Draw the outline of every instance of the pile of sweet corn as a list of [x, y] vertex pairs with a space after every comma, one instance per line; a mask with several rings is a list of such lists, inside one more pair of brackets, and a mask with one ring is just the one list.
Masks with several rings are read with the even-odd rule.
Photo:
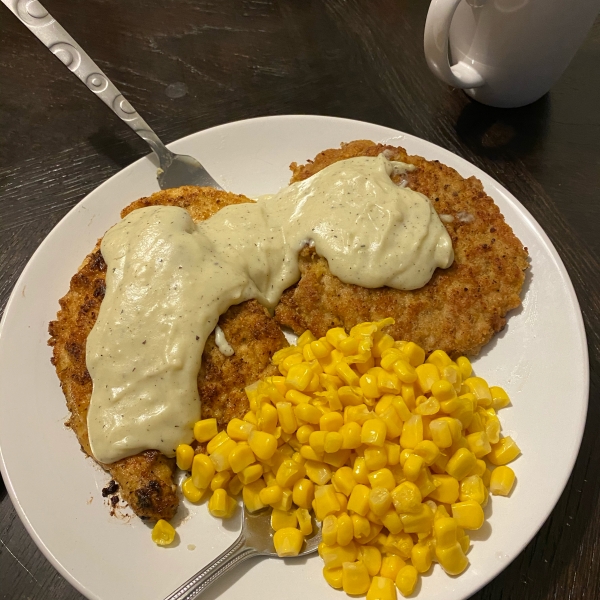
[[[472, 376], [472, 366], [465, 356], [453, 361], [440, 349], [425, 357], [425, 352], [413, 342], [396, 341], [381, 330], [394, 321], [388, 318], [378, 322], [358, 324], [348, 333], [337, 327], [318, 340], [309, 331], [300, 336], [297, 345], [280, 350], [272, 357], [282, 376], [269, 377], [245, 389], [252, 409], [242, 419], [234, 419], [219, 433], [214, 418], [197, 422], [194, 429], [195, 439], [207, 445], [207, 454], [195, 454], [191, 446], [182, 445], [177, 448], [177, 466], [192, 473], [182, 484], [183, 495], [192, 502], [200, 502], [211, 489], [208, 510], [216, 517], [231, 517], [237, 505], [235, 498], [240, 492], [249, 511], [272, 507], [271, 524], [274, 530], [274, 547], [280, 556], [295, 556], [301, 551], [305, 536], [312, 534], [311, 511], [322, 524], [322, 541], [318, 551], [325, 564], [323, 573], [328, 584], [353, 595], [366, 593], [368, 600], [396, 599], [396, 586], [405, 597], [413, 593], [420, 573], [426, 573], [436, 561], [449, 575], [458, 575], [467, 567], [470, 542], [466, 531], [482, 527], [488, 494], [509, 495], [516, 476], [506, 465], [521, 453], [512, 437], [500, 437], [500, 424], [496, 411], [510, 402], [504, 389], [490, 386], [481, 378]], [[156, 539], [167, 539], [165, 521], [157, 523]]]

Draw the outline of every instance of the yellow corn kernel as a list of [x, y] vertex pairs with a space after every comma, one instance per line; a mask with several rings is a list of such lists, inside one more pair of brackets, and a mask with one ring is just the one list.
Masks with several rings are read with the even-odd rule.
[[228, 424], [227, 428], [227, 432], [230, 438], [236, 441], [247, 441], [248, 437], [250, 433], [256, 427], [251, 423], [237, 418], [233, 418]]
[[418, 573], [414, 566], [410, 565], [406, 565], [400, 569], [396, 577], [395, 583], [397, 588], [403, 596], [407, 597], [413, 594], [418, 581]]
[[249, 446], [245, 444], [239, 444], [230, 452], [228, 457], [230, 466], [232, 471], [237, 474], [248, 466], [252, 464], [256, 461], [254, 454]]
[[311, 405], [306, 402], [304, 402], [294, 407], [294, 412], [297, 419], [302, 422], [311, 424], [315, 425], [318, 424], [323, 413], [315, 406]]
[[509, 466], [499, 466], [494, 469], [491, 475], [489, 487], [491, 493], [495, 495], [508, 496], [511, 492], [515, 482], [515, 473]]
[[336, 468], [339, 468], [347, 463], [350, 456], [351, 451], [349, 450], [341, 449], [337, 451], [332, 453], [325, 453], [322, 461]]
[[195, 423], [193, 432], [196, 440], [201, 443], [206, 442], [213, 439], [218, 434], [217, 426], [217, 422], [215, 418], [201, 420]]
[[259, 464], [254, 464], [247, 467], [237, 475], [244, 486], [248, 485], [256, 481], [262, 477], [263, 473], [263, 466]]
[[271, 526], [274, 531], [277, 531], [284, 528], [296, 528], [297, 524], [297, 516], [294, 512], [290, 512], [277, 509], [273, 509], [271, 515]]
[[349, 497], [357, 483], [354, 477], [354, 473], [350, 467], [344, 466], [336, 470], [332, 477], [332, 483], [336, 491], [342, 493]]
[[279, 557], [288, 557], [297, 556], [300, 552], [304, 541], [304, 537], [301, 531], [295, 528], [288, 527], [277, 530], [273, 536], [274, 548]]
[[500, 439], [498, 443], [492, 445], [491, 451], [486, 457], [494, 466], [504, 466], [518, 457], [521, 452], [518, 446], [511, 436], [507, 436], [507, 437]]
[[445, 504], [450, 504], [455, 502], [459, 497], [459, 483], [457, 479], [449, 475], [443, 474], [433, 474], [431, 477], [436, 489], [429, 494], [429, 498]]
[[379, 487], [385, 487], [388, 491], [392, 491], [396, 486], [394, 477], [392, 473], [388, 468], [382, 468], [368, 474], [368, 479], [370, 484], [372, 488]]
[[228, 484], [228, 491], [231, 496], [236, 496], [243, 490], [243, 485], [238, 475], [234, 475], [236, 476], [232, 477]]
[[370, 533], [371, 527], [369, 520], [364, 516], [357, 514], [352, 514], [351, 517], [353, 528], [353, 535], [355, 540], [360, 543], [365, 543]]
[[322, 523], [321, 531], [322, 537], [323, 542], [328, 545], [332, 546], [337, 543], [338, 525], [338, 520], [336, 516], [332, 514], [326, 516]]
[[369, 505], [370, 489], [365, 485], [361, 484], [357, 484], [353, 489], [348, 501], [347, 509], [356, 513], [364, 517], [369, 511]]
[[215, 468], [209, 457], [203, 454], [198, 454], [194, 456], [192, 464], [192, 481], [196, 488], [201, 489], [208, 489], [211, 480], [215, 473]]
[[[251, 411], [250, 411], [244, 415], [243, 420], [245, 422], [249, 423], [254, 426], [255, 429], [258, 425], [258, 421], [255, 414]], [[249, 436], [249, 431], [248, 434]]]
[[422, 498], [421, 493], [418, 487], [413, 483], [406, 481], [399, 484], [391, 493], [393, 503], [395, 508], [398, 513], [417, 513], [420, 509]]
[[277, 484], [282, 488], [292, 488], [294, 484], [305, 476], [306, 470], [304, 466], [291, 459], [286, 459], [281, 464], [277, 470], [276, 477]]
[[210, 459], [214, 466], [217, 472], [223, 471], [231, 468], [229, 460], [230, 455], [237, 445], [235, 441], [228, 438], [210, 453]]
[[380, 571], [380, 576], [395, 580], [400, 569], [407, 565], [405, 562], [400, 556], [396, 555], [387, 555], [382, 558], [382, 563]]
[[276, 405], [277, 417], [283, 431], [290, 434], [294, 433], [298, 427], [292, 404], [289, 402], [278, 402]]
[[284, 397], [285, 400], [288, 401], [295, 406], [302, 404], [308, 403], [310, 401], [311, 397], [299, 391], [291, 389], [287, 391]]
[[461, 356], [456, 361], [457, 365], [460, 370], [461, 374], [463, 380], [465, 380], [471, 376], [472, 372], [472, 366], [468, 358]]
[[393, 580], [382, 576], [375, 576], [372, 580], [366, 596], [367, 600], [396, 600], [396, 592]]
[[411, 454], [407, 459], [403, 467], [403, 471], [405, 476], [408, 481], [413, 482], [417, 479], [424, 465], [424, 461], [422, 457], [415, 454]]
[[492, 404], [492, 398], [490, 390], [486, 381], [479, 377], [469, 377], [464, 380], [464, 385], [468, 387], [470, 392], [474, 394], [480, 406], [487, 407]]
[[347, 363], [343, 362], [338, 362], [335, 367], [335, 374], [339, 376], [346, 385], [351, 386], [359, 386], [359, 376]]
[[303, 362], [303, 356], [300, 351], [296, 353], [292, 354], [283, 359], [279, 365], [279, 370], [282, 375], [286, 376], [292, 366], [294, 366]]
[[358, 551], [358, 557], [364, 564], [370, 576], [377, 575], [381, 569], [382, 557], [380, 550], [376, 547], [371, 545], [366, 545], [362, 544]]
[[450, 575], [458, 575], [464, 571], [468, 566], [469, 562], [465, 555], [460, 543], [457, 540], [452, 546], [444, 547], [436, 546], [436, 556], [440, 564], [446, 573]]
[[384, 448], [374, 447], [367, 447], [364, 451], [364, 460], [366, 468], [370, 471], [379, 470], [387, 465], [387, 453]]
[[256, 481], [244, 485], [242, 492], [243, 501], [248, 511], [255, 512], [267, 506], [260, 500], [260, 493], [266, 486], [262, 479], [257, 479]]
[[393, 363], [392, 368], [394, 373], [402, 384], [410, 384], [414, 383], [417, 379], [417, 373], [414, 367], [407, 361], [402, 359], [398, 359]]
[[278, 420], [278, 416], [277, 409], [271, 404], [264, 402], [260, 407], [257, 413], [258, 425], [259, 430], [265, 432], [273, 434], [277, 426]]
[[187, 444], [179, 444], [176, 449], [176, 463], [178, 468], [185, 471], [189, 471], [191, 468], [194, 456], [194, 451], [192, 447]]
[[327, 331], [325, 338], [328, 343], [335, 348], [338, 348], [339, 344], [342, 340], [347, 338], [348, 336], [344, 329], [340, 327], [332, 328]]
[[311, 460], [307, 460], [305, 464], [306, 474], [308, 478], [318, 485], [325, 485], [331, 478], [331, 470], [329, 466], [322, 462]]
[[453, 385], [449, 382], [442, 379], [442, 380], [437, 381], [432, 385], [431, 390], [432, 395], [441, 403], [454, 399], [457, 395]]
[[350, 516], [346, 512], [342, 512], [337, 519], [336, 523], [337, 527], [336, 531], [337, 535], [336, 544], [343, 547], [350, 543], [354, 536], [354, 528], [352, 520]]
[[330, 569], [324, 566], [323, 571], [322, 570], [324, 578], [329, 585], [335, 589], [341, 589], [342, 587], [343, 571], [341, 567]]
[[477, 458], [481, 458], [491, 452], [491, 446], [488, 437], [486, 433], [482, 431], [483, 432], [477, 432], [467, 435], [466, 438], [469, 448]]
[[372, 446], [383, 447], [384, 443], [385, 443], [387, 431], [385, 423], [379, 419], [369, 419], [362, 425], [361, 436], [361, 443]]
[[162, 519], [159, 519], [152, 530], [152, 539], [157, 545], [162, 546], [167, 546], [171, 544], [174, 540], [176, 535], [175, 529], [166, 521]]
[[[221, 431], [209, 441], [206, 448], [208, 455], [215, 451], [218, 446], [230, 439], [225, 431]], [[201, 423], [200, 421], [196, 424]]]
[[441, 350], [434, 350], [429, 356], [426, 361], [428, 363], [433, 364], [440, 370], [444, 367], [450, 365], [452, 361], [445, 351]]
[[368, 476], [369, 472], [369, 468], [367, 466], [366, 461], [364, 457], [357, 457], [354, 462], [353, 469], [353, 475], [356, 483], [365, 484], [369, 484]]
[[400, 517], [403, 527], [405, 533], [429, 533], [432, 528], [434, 520], [434, 514], [429, 505], [422, 503], [418, 508], [418, 512], [405, 513], [401, 514]]
[[440, 374], [442, 378], [452, 384], [454, 388], [457, 393], [459, 392], [462, 384], [462, 376], [461, 372], [459, 368], [454, 362], [450, 364], [445, 366], [440, 369]]
[[388, 531], [392, 534], [396, 534], [401, 532], [403, 528], [401, 518], [396, 511], [391, 507], [386, 513], [381, 516], [381, 521]]
[[292, 490], [286, 488], [282, 490], [282, 497], [280, 501], [272, 505], [272, 508], [284, 511], [290, 511], [292, 507], [292, 497], [293, 493]]
[[200, 502], [207, 490], [198, 488], [193, 484], [192, 477], [188, 477], [182, 484], [182, 491], [185, 498], [191, 502], [195, 503]]
[[354, 449], [358, 448], [361, 444], [361, 434], [362, 430], [360, 425], [355, 422], [348, 422], [341, 427], [339, 431], [342, 435], [343, 440], [342, 443], [342, 449]]
[[380, 394], [385, 394], [390, 393], [395, 394], [400, 393], [402, 384], [398, 376], [395, 372], [391, 373], [380, 367], [374, 367], [369, 372], [376, 375], [377, 385]]
[[407, 356], [411, 365], [416, 368], [424, 362], [425, 358], [425, 353], [423, 349], [413, 342], [407, 342], [401, 349], [403, 353]]
[[400, 350], [396, 348], [392, 347], [392, 348], [385, 349], [382, 353], [380, 361], [380, 366], [387, 370], [392, 370], [392, 367], [395, 361], [402, 359], [408, 361], [407, 356]]
[[265, 505], [272, 505], [277, 503], [281, 501], [283, 494], [283, 489], [279, 485], [275, 484], [276, 485], [270, 485], [260, 490], [259, 495], [260, 501]]
[[343, 420], [343, 416], [338, 412], [332, 411], [321, 416], [319, 422], [319, 427], [322, 431], [333, 432], [339, 432], [344, 424]]
[[395, 408], [391, 405], [391, 401], [389, 406], [379, 414], [379, 419], [385, 424], [386, 430], [386, 440], [392, 440], [398, 438], [402, 431], [403, 424]]
[[333, 346], [324, 338], [319, 338], [321, 339], [311, 342], [310, 347], [313, 354], [317, 359], [322, 359], [328, 357], [333, 349]]
[[428, 571], [432, 564], [434, 555], [432, 546], [426, 542], [419, 542], [413, 546], [411, 553], [411, 563], [419, 573], [424, 573]]
[[416, 445], [413, 450], [414, 454], [422, 457], [425, 465], [430, 466], [435, 462], [440, 453], [439, 449], [432, 441], [428, 440], [424, 440]]
[[473, 500], [468, 500], [463, 502], [455, 503], [451, 505], [452, 511], [452, 515], [458, 526], [465, 529], [476, 530], [482, 526], [485, 518], [481, 505], [477, 502]]
[[324, 451], [329, 454], [337, 453], [342, 447], [343, 441], [343, 435], [336, 431], [328, 432], [325, 438]]
[[317, 455], [322, 455], [324, 452], [325, 440], [327, 435], [327, 431], [322, 431], [314, 431], [309, 437], [309, 445], [314, 451]]
[[377, 383], [377, 379], [376, 375], [369, 372], [362, 374], [359, 380], [359, 384], [365, 398], [370, 399], [375, 399], [380, 397], [380, 391]]
[[216, 491], [217, 489], [221, 489], [226, 487], [228, 483], [231, 478], [231, 473], [228, 471], [223, 471], [215, 474], [211, 480], [210, 487], [212, 491]]
[[364, 404], [353, 406], [348, 406], [344, 408], [344, 419], [345, 423], [354, 422], [358, 423], [361, 427], [366, 421], [372, 419], [374, 416], [372, 411]]
[[413, 409], [415, 406], [416, 393], [415, 390], [414, 385], [410, 384], [403, 384], [401, 394], [402, 398], [406, 405], [409, 409]]
[[493, 415], [488, 418], [485, 424], [485, 431], [488, 438], [491, 444], [497, 444], [500, 439], [500, 435], [501, 427], [500, 422], [497, 416]]
[[424, 416], [429, 416], [434, 415], [438, 413], [440, 409], [440, 405], [438, 401], [435, 397], [418, 396], [416, 399], [416, 407], [414, 411], [417, 414]]
[[372, 353], [374, 357], [381, 357], [383, 352], [389, 349], [393, 348], [394, 343], [394, 339], [388, 334], [379, 331], [373, 335], [373, 342]]
[[343, 339], [338, 343], [338, 348], [345, 356], [349, 356], [358, 352], [360, 339], [351, 336]]
[[364, 402], [364, 395], [362, 389], [359, 387], [346, 386], [342, 386], [337, 390], [339, 399], [343, 407], [348, 406], [358, 406]]
[[312, 519], [309, 511], [305, 508], [300, 508], [295, 509], [295, 513], [298, 524], [298, 527], [304, 536], [307, 536], [311, 534], [313, 530]]
[[306, 424], [299, 427], [296, 433], [296, 437], [298, 441], [302, 444], [308, 444], [311, 434], [316, 430], [310, 425]]
[[302, 347], [302, 351], [303, 357], [305, 361], [309, 362], [315, 359], [316, 357], [313, 352], [310, 344], [307, 343]]
[[318, 485], [315, 490], [315, 495], [313, 505], [316, 517], [319, 521], [323, 521], [326, 516], [338, 512], [341, 508], [334, 489], [333, 485]]
[[410, 558], [412, 548], [414, 544], [413, 540], [410, 534], [402, 532], [394, 534], [389, 533], [382, 548], [386, 552], [400, 555], [402, 558], [406, 559]]
[[308, 363], [300, 363], [290, 366], [286, 376], [285, 382], [288, 387], [302, 392], [307, 388], [311, 381], [314, 374]]
[[369, 500], [369, 507], [376, 515], [381, 516], [387, 512], [392, 504], [392, 499], [389, 489], [379, 486], [374, 488], [370, 491]]
[[342, 586], [344, 591], [348, 594], [357, 595], [361, 595], [366, 593], [370, 586], [370, 578], [366, 567], [362, 561], [357, 561], [355, 562], [345, 562], [342, 566]]
[[250, 447], [258, 459], [265, 461], [269, 460], [273, 455], [277, 449], [277, 439], [272, 434], [255, 430], [250, 433], [248, 441]]
[[510, 403], [510, 399], [508, 395], [502, 387], [496, 386], [489, 387], [492, 398], [492, 406], [495, 410], [499, 410], [509, 405]]
[[439, 372], [436, 366], [429, 363], [424, 363], [415, 368], [417, 375], [417, 382], [420, 389], [423, 394], [426, 394], [430, 392], [434, 383], [440, 380]]
[[451, 457], [446, 466], [446, 472], [453, 477], [460, 481], [462, 479], [474, 468], [477, 459], [473, 453], [465, 448], [459, 448]]
[[423, 421], [421, 415], [413, 415], [404, 423], [402, 433], [400, 439], [400, 443], [403, 448], [414, 448], [419, 442], [423, 441]]
[[227, 518], [231, 517], [237, 506], [235, 500], [228, 495], [225, 489], [221, 488], [215, 490], [208, 503], [209, 512], [215, 517], [220, 518]]
[[384, 448], [386, 453], [388, 466], [393, 466], [398, 464], [400, 459], [401, 448], [399, 444], [386, 441]]
[[[402, 397], [396, 396], [387, 395], [382, 398], [382, 400], [387, 397], [391, 397], [391, 403], [398, 415], [401, 421], [404, 422], [410, 419], [411, 415], [410, 410], [405, 402]], [[413, 404], [414, 402], [414, 395], [413, 397]]]
[[308, 479], [304, 478], [295, 482], [293, 488], [293, 502], [301, 508], [310, 509], [314, 498], [314, 483]]
[[289, 346], [279, 350], [274, 353], [272, 359], [273, 364], [278, 365], [286, 358], [294, 354], [298, 354], [302, 351], [296, 346]]
[[297, 347], [301, 349], [304, 346], [311, 343], [317, 339], [315, 337], [310, 330], [306, 330], [299, 336], [296, 343]]

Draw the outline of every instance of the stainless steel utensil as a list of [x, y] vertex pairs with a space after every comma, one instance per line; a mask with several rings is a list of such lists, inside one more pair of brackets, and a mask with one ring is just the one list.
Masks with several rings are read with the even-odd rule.
[[[241, 534], [234, 543], [218, 557], [206, 566], [164, 600], [192, 600], [196, 598], [215, 581], [238, 564], [251, 557], [260, 556], [279, 558], [274, 551], [270, 523], [270, 515], [271, 511], [266, 509], [258, 513], [249, 513], [244, 506], [244, 516]], [[304, 556], [315, 552], [321, 540], [321, 530], [316, 528], [313, 520], [313, 533], [306, 538], [306, 549], [298, 556]]]
[[219, 189], [223, 189], [196, 159], [190, 156], [176, 154], [168, 150], [156, 134], [102, 71], [77, 43], [37, 0], [1, 0], [33, 34], [71, 71], [120, 118], [136, 133], [147, 142], [158, 158], [160, 166], [157, 172], [157, 178], [161, 189], [165, 189], [185, 185], [207, 186]]

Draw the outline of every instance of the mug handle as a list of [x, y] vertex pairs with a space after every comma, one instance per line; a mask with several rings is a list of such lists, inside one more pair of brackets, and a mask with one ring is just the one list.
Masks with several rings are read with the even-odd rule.
[[453, 16], [461, 0], [432, 0], [427, 16], [424, 34], [424, 52], [429, 68], [439, 79], [456, 88], [468, 89], [482, 86], [485, 82], [479, 72], [462, 60], [451, 67], [449, 56], [449, 31]]

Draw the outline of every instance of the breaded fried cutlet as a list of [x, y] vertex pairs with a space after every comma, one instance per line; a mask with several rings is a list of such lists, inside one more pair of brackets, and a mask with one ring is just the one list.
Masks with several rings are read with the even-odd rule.
[[481, 182], [474, 177], [464, 179], [453, 169], [438, 162], [407, 154], [403, 148], [379, 144], [368, 141], [355, 141], [320, 153], [314, 160], [304, 165], [291, 164], [293, 182], [304, 180], [334, 162], [359, 156], [376, 156], [382, 153], [389, 159], [412, 164], [417, 168], [403, 176], [392, 177], [397, 182], [404, 176], [409, 187], [427, 196], [440, 216], [452, 240], [455, 256], [453, 265], [445, 270], [437, 269], [429, 283], [419, 290], [403, 291], [389, 288], [367, 289], [342, 282], [329, 271], [326, 260], [318, 256], [312, 248], [306, 246], [300, 253], [301, 280], [284, 293], [276, 311], [276, 318], [281, 325], [289, 327], [298, 335], [309, 329], [316, 337], [324, 336], [328, 328], [340, 326], [348, 330], [357, 323], [393, 317], [396, 322], [385, 330], [395, 338], [414, 341], [426, 350], [443, 349], [451, 356], [474, 355], [506, 324], [506, 313], [520, 305], [520, 293], [528, 263], [527, 251], [515, 235], [492, 200], [484, 191]]
[[[279, 327], [263, 308], [253, 300], [230, 308], [221, 318], [219, 322], [227, 340], [236, 352], [230, 357], [225, 356], [217, 349], [213, 332], [207, 341], [202, 359], [202, 369], [197, 381], [202, 404], [202, 418], [216, 417], [221, 430], [232, 417], [241, 418], [250, 409], [243, 388], [258, 379], [275, 373], [275, 368], [270, 363], [272, 353], [288, 345]], [[87, 416], [92, 390], [92, 381], [86, 366], [86, 339], [96, 320], [105, 291], [106, 262], [102, 259], [99, 241], [93, 252], [87, 256], [79, 270], [72, 278], [69, 291], [60, 301], [61, 309], [49, 327], [50, 338], [49, 343], [53, 348], [53, 360], [71, 415], [67, 424], [76, 434], [83, 450], [88, 456], [92, 456], [88, 437]], [[170, 519], [176, 512], [179, 501], [173, 477], [176, 462], [157, 451], [150, 450], [103, 466], [119, 485], [119, 493], [138, 516], [153, 519]], [[136, 201], [122, 211], [122, 217], [137, 208], [153, 205], [171, 205], [185, 208], [195, 221], [206, 219], [223, 207], [232, 204], [251, 202], [248, 198], [208, 188], [185, 187], [172, 190], [166, 190]]]

